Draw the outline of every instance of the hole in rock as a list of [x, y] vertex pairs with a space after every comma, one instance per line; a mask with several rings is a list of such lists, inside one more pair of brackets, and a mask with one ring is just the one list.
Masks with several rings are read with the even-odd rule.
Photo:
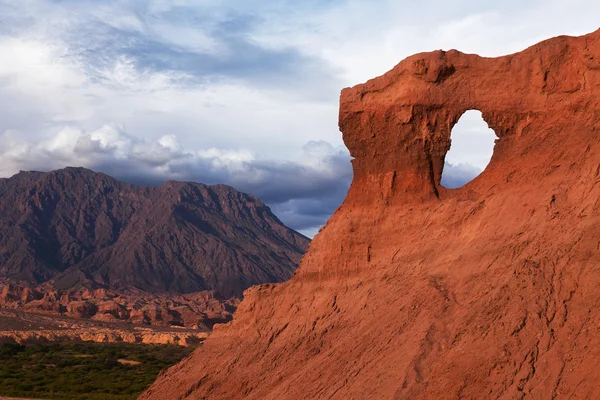
[[497, 137], [494, 131], [488, 127], [487, 123], [483, 120], [481, 112], [477, 110], [469, 110], [464, 113], [453, 128], [451, 134], [451, 147], [446, 155], [441, 180], [441, 185], [447, 188], [458, 188], [469, 182], [482, 173], [489, 163], [493, 154], [493, 150]]

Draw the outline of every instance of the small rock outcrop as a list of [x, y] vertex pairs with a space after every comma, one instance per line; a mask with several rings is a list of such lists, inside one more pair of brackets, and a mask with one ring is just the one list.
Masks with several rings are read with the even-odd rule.
[[131, 331], [115, 329], [101, 328], [84, 328], [82, 329], [48, 330], [16, 331], [6, 331], [0, 330], [0, 344], [5, 343], [32, 344], [40, 344], [62, 342], [85, 342], [108, 343], [157, 344], [165, 344], [185, 346], [196, 345], [201, 343], [210, 335], [206, 332], [160, 332], [149, 330], [137, 330]]
[[39, 344], [55, 342], [83, 342], [116, 343], [165, 344], [175, 344], [185, 346], [196, 345], [204, 341], [209, 334], [207, 330], [200, 330], [173, 326], [169, 327], [137, 326], [120, 322], [83, 319], [76, 319], [64, 316], [45, 315], [17, 310], [5, 309], [0, 307], [0, 343]]
[[[249, 288], [231, 323], [220, 325], [194, 354], [162, 375], [140, 399], [455, 399], [459, 398], [534, 399], [599, 398], [600, 298], [600, 31], [581, 37], [555, 37], [518, 53], [498, 58], [484, 58], [452, 50], [418, 54], [404, 60], [385, 75], [342, 91], [339, 124], [353, 159], [354, 179], [346, 200], [315, 239], [293, 278], [286, 283]], [[460, 189], [449, 190], [439, 184], [453, 124], [469, 109], [478, 109], [499, 138], [490, 164], [480, 176]]]
[[185, 294], [170, 293], [154, 294], [134, 290], [122, 291], [113, 291], [105, 289], [88, 290], [84, 289], [57, 290], [48, 285], [42, 285], [35, 289], [13, 284], [0, 285], [0, 310], [19, 310], [24, 312], [108, 322], [125, 322], [137, 325], [161, 327], [183, 327], [209, 331], [215, 324], [229, 321], [240, 300], [236, 298], [226, 299], [211, 291], [207, 291]]

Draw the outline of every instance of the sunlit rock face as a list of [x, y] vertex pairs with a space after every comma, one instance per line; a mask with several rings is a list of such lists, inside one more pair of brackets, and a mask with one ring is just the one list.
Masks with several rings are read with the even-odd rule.
[[[295, 276], [287, 283], [249, 289], [232, 322], [218, 328], [192, 356], [162, 375], [141, 398], [278, 399], [342, 399], [573, 398], [600, 398], [600, 310], [600, 268], [600, 56], [600, 31], [581, 37], [557, 37], [515, 54], [498, 58], [484, 58], [455, 51], [424, 53], [407, 58], [385, 75], [342, 91], [339, 124], [346, 144], [353, 157], [354, 180], [345, 201], [312, 243]], [[490, 164], [480, 176], [459, 189], [446, 189], [439, 183], [453, 127], [466, 110], [477, 109], [498, 137]]]

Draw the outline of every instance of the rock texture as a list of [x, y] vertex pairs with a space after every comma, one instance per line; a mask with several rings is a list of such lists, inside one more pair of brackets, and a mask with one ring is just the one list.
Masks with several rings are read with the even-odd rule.
[[141, 328], [137, 330], [132, 331], [104, 328], [86, 328], [82, 329], [75, 328], [71, 329], [59, 330], [8, 331], [0, 330], [0, 343], [37, 344], [64, 342], [78, 342], [152, 344], [173, 344], [183, 346], [196, 345], [204, 341], [209, 334], [208, 332], [158, 332]]
[[[484, 58], [455, 51], [424, 53], [409, 57], [383, 76], [342, 91], [339, 124], [353, 158], [354, 179], [346, 200], [315, 239], [294, 277], [286, 283], [249, 289], [232, 322], [217, 326], [205, 344], [187, 359], [159, 377], [141, 399], [497, 399], [600, 398], [600, 285], [600, 31], [581, 37], [556, 37], [518, 53], [498, 58]], [[460, 189], [451, 190], [440, 187], [440, 176], [454, 123], [468, 109], [478, 109], [499, 138], [490, 165], [480, 176]]]
[[176, 329], [133, 326], [129, 324], [119, 323], [109, 323], [62, 317], [51, 316], [15, 310], [8, 310], [0, 308], [0, 343], [39, 344], [51, 342], [75, 342], [88, 341], [102, 343], [116, 343], [175, 344], [185, 346], [196, 345], [204, 341], [210, 332], [193, 329], [176, 328]]
[[148, 292], [172, 292], [187, 293], [206, 290], [216, 290], [225, 297], [240, 296], [244, 289], [256, 284], [283, 281], [291, 276], [308, 244], [308, 239], [283, 225], [259, 199], [224, 185], [209, 186], [193, 183], [169, 182], [159, 187], [142, 187], [124, 184], [108, 176], [80, 168], [67, 168], [47, 173], [22, 172], [8, 179], [0, 179], [0, 277], [23, 283], [36, 284], [52, 280], [56, 289], [69, 289], [78, 287], [120, 289], [136, 288]]
[[130, 290], [117, 292], [105, 289], [81, 289], [57, 290], [46, 284], [34, 289], [13, 284], [0, 285], [0, 286], [0, 307], [13, 310], [78, 318], [109, 322], [127, 322], [132, 324], [168, 327], [184, 327], [208, 331], [217, 323], [223, 323], [231, 320], [233, 312], [239, 303], [237, 298], [224, 299], [213, 292], [207, 291], [188, 294], [150, 294], [145, 292]]

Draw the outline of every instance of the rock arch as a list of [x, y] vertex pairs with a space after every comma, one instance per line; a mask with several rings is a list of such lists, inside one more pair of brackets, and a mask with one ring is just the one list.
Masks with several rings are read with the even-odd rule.
[[441, 180], [440, 184], [444, 187], [450, 189], [455, 189], [460, 188], [480, 175], [487, 167], [491, 161], [495, 144], [497, 137], [495, 133], [487, 124], [483, 119], [479, 110], [468, 110], [462, 115], [457, 123], [451, 130], [451, 146], [445, 157]]
[[598, 79], [597, 62], [590, 49], [598, 43], [598, 33], [584, 38], [560, 37], [536, 45], [523, 52], [499, 58], [485, 58], [452, 50], [418, 54], [406, 59], [381, 77], [342, 91], [340, 106], [339, 124], [345, 142], [353, 158], [355, 178], [353, 185], [356, 191], [364, 191], [363, 178], [367, 176], [395, 176], [393, 187], [383, 188], [384, 201], [394, 201], [396, 196], [415, 198], [439, 197], [440, 192], [447, 192], [439, 187], [444, 157], [449, 148], [451, 129], [465, 111], [472, 109], [481, 110], [483, 118], [499, 137], [495, 150], [495, 159], [506, 167], [511, 163], [510, 155], [525, 149], [539, 149], [540, 137], [527, 135], [527, 131], [545, 132], [558, 130], [572, 121], [556, 118], [567, 109], [585, 111], [593, 99], [591, 82]]

